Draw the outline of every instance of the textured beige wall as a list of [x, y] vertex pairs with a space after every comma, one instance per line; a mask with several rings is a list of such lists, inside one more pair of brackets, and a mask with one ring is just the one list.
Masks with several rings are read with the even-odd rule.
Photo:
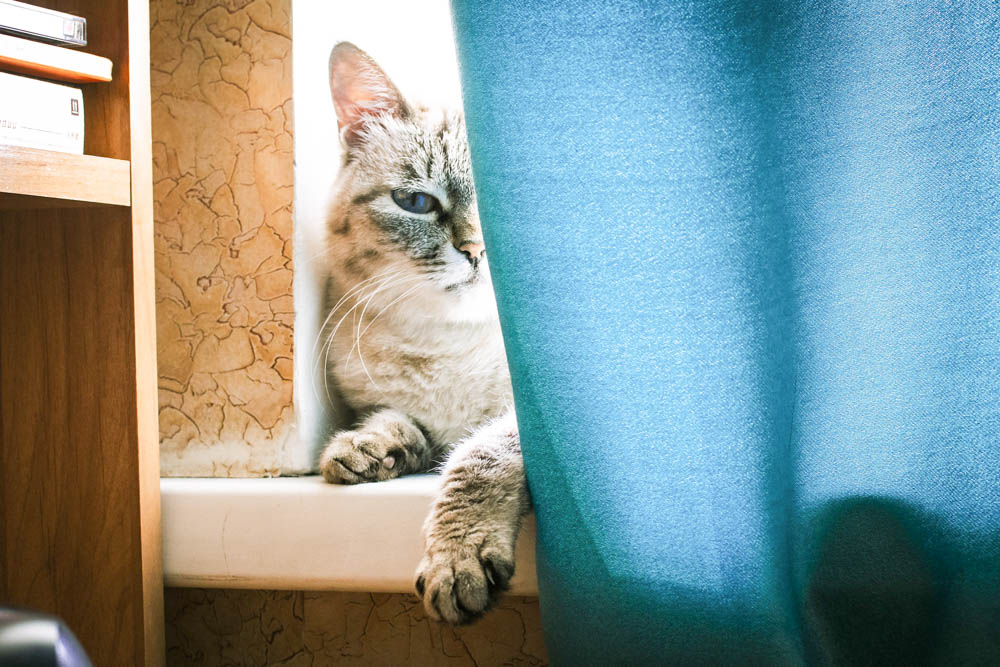
[[151, 0], [152, 101], [157, 317], [162, 475], [169, 476], [258, 476], [277, 472], [292, 423], [292, 221], [293, 177], [290, 0]]
[[414, 596], [382, 594], [233, 591], [192, 589], [168, 589], [166, 596], [167, 641], [167, 664], [171, 666], [241, 666], [287, 665], [291, 667], [351, 666], [401, 666], [494, 667], [504, 665], [547, 665], [547, 659], [539, 626], [538, 607], [535, 599], [510, 597], [502, 601], [499, 607], [477, 624], [457, 629], [428, 620]]

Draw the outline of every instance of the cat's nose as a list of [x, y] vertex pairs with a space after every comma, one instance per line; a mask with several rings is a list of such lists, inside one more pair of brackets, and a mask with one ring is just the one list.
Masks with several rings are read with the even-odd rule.
[[458, 245], [457, 249], [465, 255], [470, 262], [476, 263], [481, 258], [485, 251], [485, 246], [482, 242], [466, 241]]

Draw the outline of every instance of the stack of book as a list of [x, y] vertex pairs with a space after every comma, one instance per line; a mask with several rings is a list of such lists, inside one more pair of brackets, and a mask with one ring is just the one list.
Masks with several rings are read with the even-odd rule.
[[87, 19], [13, 0], [0, 0], [0, 144], [82, 154], [84, 143], [84, 93], [79, 87], [65, 84], [83, 84], [111, 81], [112, 64], [109, 59], [73, 49], [87, 45]]

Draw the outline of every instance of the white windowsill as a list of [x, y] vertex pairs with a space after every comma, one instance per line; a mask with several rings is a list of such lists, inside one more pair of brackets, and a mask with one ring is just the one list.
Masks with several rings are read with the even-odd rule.
[[[416, 475], [381, 483], [346, 486], [327, 485], [320, 477], [292, 477], [268, 479], [161, 478], [164, 577], [166, 586], [304, 590], [341, 590], [383, 592], [413, 592], [414, 573], [423, 551], [422, 524], [441, 480], [437, 475]], [[537, 595], [534, 552], [535, 542], [535, 519], [531, 515], [525, 522], [516, 550], [516, 572], [510, 592], [522, 595]]]

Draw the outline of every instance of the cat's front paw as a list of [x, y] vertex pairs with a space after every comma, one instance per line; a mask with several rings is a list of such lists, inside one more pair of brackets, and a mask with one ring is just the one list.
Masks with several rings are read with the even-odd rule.
[[353, 484], [388, 480], [398, 476], [404, 467], [406, 453], [395, 440], [377, 432], [363, 431], [343, 431], [334, 436], [324, 450], [320, 458], [320, 470], [327, 482], [339, 484]]
[[487, 611], [507, 589], [514, 572], [514, 545], [505, 545], [499, 541], [488, 538], [481, 544], [444, 540], [430, 543], [423, 559], [418, 568], [415, 586], [417, 592], [423, 599], [425, 609], [431, 617], [458, 625], [474, 621]]

